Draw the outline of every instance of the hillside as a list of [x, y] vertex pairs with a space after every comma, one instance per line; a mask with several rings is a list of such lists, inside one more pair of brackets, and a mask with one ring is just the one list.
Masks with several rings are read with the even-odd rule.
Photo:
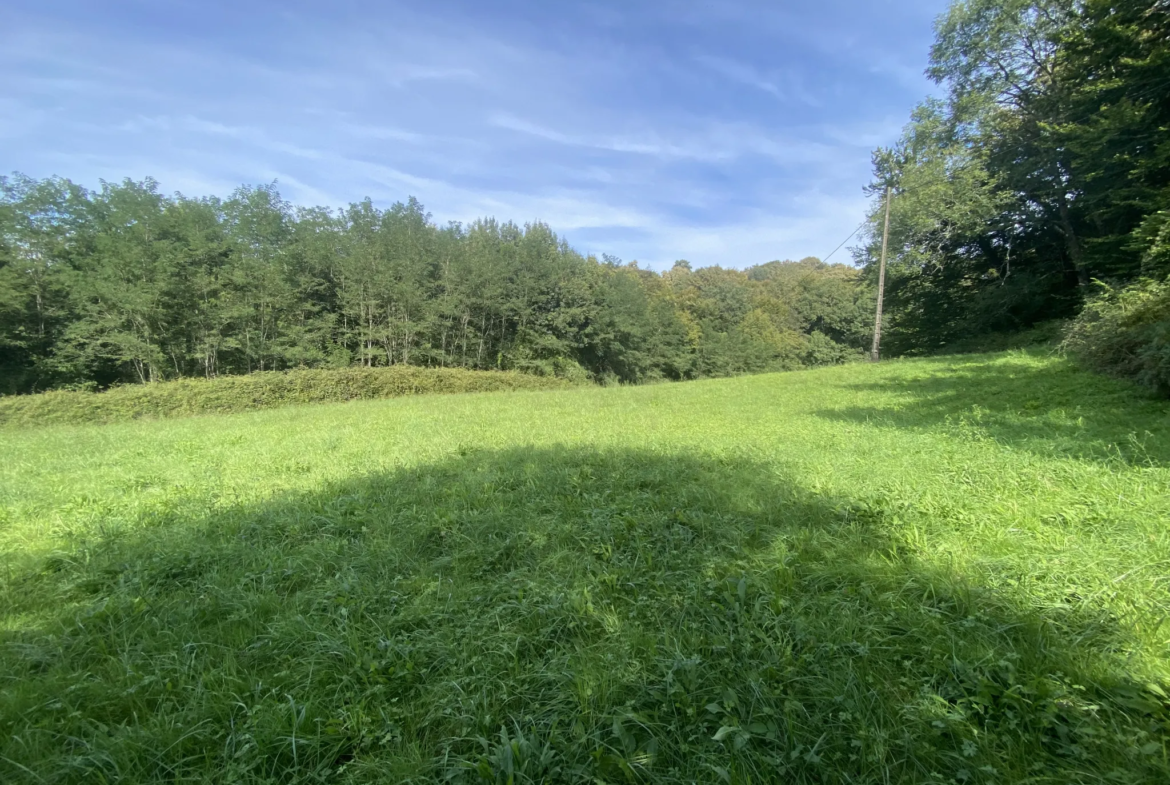
[[174, 420], [4, 431], [0, 446], [0, 781], [11, 783], [126, 781], [283, 782], [723, 782], [866, 783], [1170, 781], [1170, 662], [1165, 629], [1170, 538], [1170, 417], [1165, 404], [1041, 354], [1009, 353], [897, 362], [665, 385], [411, 397]]

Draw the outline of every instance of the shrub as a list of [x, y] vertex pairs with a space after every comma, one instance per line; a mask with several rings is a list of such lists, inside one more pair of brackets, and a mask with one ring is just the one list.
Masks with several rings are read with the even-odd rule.
[[952, 341], [940, 347], [932, 353], [944, 355], [1000, 352], [1025, 349], [1055, 348], [1062, 340], [1069, 325], [1067, 320], [1055, 319], [1041, 322], [1023, 330], [983, 333]]
[[15, 426], [64, 423], [102, 423], [142, 418], [161, 418], [210, 413], [227, 413], [299, 404], [399, 397], [407, 395], [563, 388], [572, 384], [563, 378], [532, 376], [513, 372], [477, 371], [396, 366], [387, 368], [320, 369], [257, 373], [211, 379], [186, 379], [152, 384], [119, 386], [105, 392], [60, 391], [0, 398], [0, 425]]
[[1082, 312], [1070, 326], [1062, 346], [1073, 357], [1092, 369], [1135, 380], [1163, 395], [1170, 395], [1170, 278], [1163, 280], [1146, 279], [1126, 288], [1116, 288], [1102, 284], [1102, 292], [1088, 302]]
[[863, 359], [862, 353], [856, 349], [835, 342], [830, 337], [819, 331], [814, 331], [806, 338], [806, 347], [803, 362], [809, 366], [816, 366], [842, 364]]

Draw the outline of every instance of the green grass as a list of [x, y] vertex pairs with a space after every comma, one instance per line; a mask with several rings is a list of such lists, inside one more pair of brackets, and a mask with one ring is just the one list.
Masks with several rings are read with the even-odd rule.
[[787, 374], [647, 387], [404, 398], [155, 422], [8, 431], [0, 436], [0, 778], [5, 783], [115, 782], [1162, 783], [1170, 781], [1170, 531], [1170, 416], [1166, 405], [1040, 354], [1014, 353], [849, 366]]
[[191, 378], [157, 383], [119, 386], [103, 392], [77, 391], [55, 391], [34, 395], [0, 396], [0, 426], [23, 427], [50, 424], [79, 424], [106, 423], [138, 419], [158, 419], [213, 413], [222, 414], [284, 407], [297, 404], [392, 398], [408, 395], [567, 388], [570, 384], [566, 380], [510, 372], [476, 371], [453, 368], [444, 369], [398, 366], [380, 368], [306, 369], [201, 379]]

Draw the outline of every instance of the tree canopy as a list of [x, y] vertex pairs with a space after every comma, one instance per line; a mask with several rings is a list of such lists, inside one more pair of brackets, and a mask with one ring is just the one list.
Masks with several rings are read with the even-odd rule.
[[239, 188], [225, 199], [163, 195], [154, 181], [107, 183], [94, 192], [64, 179], [35, 180], [18, 175], [0, 181], [0, 392], [8, 393], [308, 367], [407, 365], [519, 370], [534, 374], [630, 383], [745, 373], [836, 362], [860, 353], [867, 339], [868, 292], [853, 267], [817, 261], [773, 262], [743, 271], [712, 267], [693, 270], [684, 260], [662, 275], [610, 258], [583, 257], [541, 222], [520, 226], [491, 219], [439, 227], [414, 198], [381, 210], [367, 199], [340, 210], [295, 207], [282, 199], [275, 185]]
[[[491, 218], [440, 227], [414, 198], [382, 210], [368, 199], [338, 210], [292, 206], [273, 185], [241, 187], [225, 198], [164, 195], [154, 181], [107, 183], [92, 191], [64, 179], [15, 176], [0, 179], [0, 393], [296, 368], [396, 365], [498, 369], [630, 383], [783, 369], [860, 357], [869, 340], [883, 205], [875, 198], [867, 242], [854, 252], [862, 270], [812, 259], [761, 264], [742, 270], [694, 267], [683, 259], [661, 275], [609, 257], [583, 256], [541, 222], [521, 226]], [[957, 0], [938, 21], [928, 72], [946, 94], [918, 105], [897, 144], [875, 151], [872, 195], [893, 188], [885, 347], [892, 353], [930, 353], [982, 335], [1009, 333], [1078, 314], [1098, 279], [1115, 285], [1170, 275], [1170, 8], [1164, 0]]]
[[[895, 186], [890, 247], [894, 249], [890, 280], [891, 348], [905, 352], [928, 352], [974, 334], [1016, 331], [1046, 320], [1071, 316], [1081, 307], [1095, 279], [1122, 282], [1170, 273], [1170, 6], [1162, 0], [958, 0], [938, 21], [928, 74], [946, 91], [945, 98], [919, 105], [896, 146], [875, 151], [873, 192]], [[862, 263], [877, 259], [879, 204], [871, 215], [871, 242], [858, 253]]]

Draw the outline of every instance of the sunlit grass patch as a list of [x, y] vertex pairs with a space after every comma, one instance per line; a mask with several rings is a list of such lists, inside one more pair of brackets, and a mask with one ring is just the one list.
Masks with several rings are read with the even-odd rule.
[[5, 782], [176, 781], [733, 782], [1160, 782], [1170, 775], [1167, 618], [1168, 420], [1164, 405], [1040, 355], [1014, 354], [906, 362], [677, 385], [373, 401], [184, 420], [12, 432], [0, 444], [0, 774]]

